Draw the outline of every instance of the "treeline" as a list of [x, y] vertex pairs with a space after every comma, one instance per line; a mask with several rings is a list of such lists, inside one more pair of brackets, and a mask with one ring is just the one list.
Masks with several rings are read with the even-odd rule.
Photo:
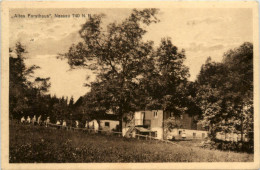
[[[222, 149], [243, 150], [253, 152], [254, 140], [253, 136], [254, 130], [254, 117], [253, 94], [253, 47], [252, 43], [244, 43], [238, 48], [228, 51], [224, 54], [222, 62], [217, 63], [208, 58], [206, 62], [202, 67], [195, 84], [196, 88], [196, 104], [201, 108], [201, 121], [204, 126], [208, 128], [212, 139], [217, 146]], [[217, 139], [217, 133], [224, 135], [238, 134], [240, 143], [239, 144], [231, 142], [224, 142]]]
[[49, 89], [51, 85], [50, 78], [34, 77], [33, 72], [34, 74], [35, 69], [41, 69], [35, 65], [27, 67], [24, 62], [26, 59], [26, 48], [22, 44], [18, 42], [14, 48], [9, 50], [10, 52], [9, 62], [10, 66], [9, 83], [9, 115], [10, 119], [20, 119], [23, 115], [26, 119], [28, 115], [31, 119], [34, 115], [37, 117], [42, 116], [43, 120], [46, 120], [47, 117], [50, 117], [51, 122], [56, 122], [56, 120], [68, 120], [70, 119], [75, 120], [79, 120], [78, 114], [74, 111], [74, 100], [72, 96], [69, 101], [67, 97], [63, 97], [59, 98], [55, 96], [48, 94]]
[[187, 99], [190, 94], [191, 82], [188, 82], [189, 72], [187, 67], [183, 63], [186, 57], [184, 50], [180, 50], [172, 43], [170, 38], [163, 38], [159, 47], [155, 49], [152, 41], [143, 41], [143, 37], [147, 31], [145, 28], [150, 25], [160, 21], [156, 16], [159, 10], [155, 9], [146, 9], [139, 11], [134, 9], [129, 17], [120, 23], [115, 22], [108, 24], [106, 28], [102, 28], [102, 20], [105, 15], [93, 15], [82, 27], [79, 32], [83, 41], [72, 45], [68, 52], [60, 56], [67, 59], [71, 68], [83, 67], [95, 71], [97, 75], [96, 81], [86, 85], [91, 86], [91, 91], [86, 96], [86, 106], [88, 114], [102, 115], [109, 111], [119, 116], [120, 126], [121, 128], [122, 120], [127, 121], [133, 114], [136, 110], [153, 109], [162, 109], [167, 112], [171, 112], [178, 116], [185, 111], [191, 113], [191, 107], [186, 106], [195, 106], [192, 101]]
[[[68, 59], [68, 64], [73, 68], [81, 67], [93, 70], [97, 73], [97, 80], [88, 85], [92, 89], [86, 96], [85, 106], [88, 114], [102, 115], [108, 111], [111, 111], [119, 116], [120, 120], [128, 121], [136, 110], [155, 109], [161, 109], [168, 113], [176, 118], [185, 113], [199, 117], [198, 121], [202, 123], [204, 127], [210, 131], [210, 137], [215, 140], [217, 132], [230, 133], [241, 133], [241, 142], [245, 133], [253, 140], [252, 131], [253, 133], [253, 45], [250, 43], [245, 43], [236, 49], [226, 52], [223, 57], [223, 61], [219, 63], [213, 62], [209, 58], [203, 66], [195, 82], [188, 81], [189, 71], [187, 67], [183, 64], [186, 58], [185, 51], [177, 48], [172, 42], [170, 38], [162, 38], [159, 47], [155, 48], [152, 41], [144, 41], [143, 38], [147, 31], [147, 27], [160, 21], [156, 16], [159, 10], [155, 9], [134, 10], [129, 17], [120, 23], [116, 22], [111, 23], [104, 27], [102, 23], [103, 15], [95, 15], [86, 22], [82, 27], [79, 32], [82, 39], [80, 43], [72, 45], [68, 52], [60, 57]], [[178, 127], [173, 118], [172, 120], [171, 127]]]
[[[61, 58], [65, 58], [72, 69], [83, 68], [92, 70], [96, 75], [96, 80], [86, 85], [91, 87], [91, 91], [81, 98], [73, 109], [73, 112], [78, 113], [80, 119], [89, 119], [103, 117], [107, 112], [112, 112], [118, 116], [121, 128], [122, 121], [128, 121], [135, 111], [149, 109], [160, 109], [176, 118], [180, 117], [184, 113], [198, 117], [198, 121], [202, 123], [204, 127], [210, 131], [210, 136], [212, 140], [216, 139], [217, 132], [232, 133], [241, 133], [241, 140], [243, 141], [243, 134], [248, 134], [253, 132], [253, 47], [252, 43], [245, 43], [236, 49], [226, 52], [223, 57], [223, 61], [218, 63], [214, 62], [209, 58], [203, 66], [195, 82], [188, 81], [189, 75], [189, 69], [183, 64], [186, 58], [185, 51], [177, 48], [172, 42], [171, 38], [162, 38], [158, 47], [154, 47], [153, 42], [148, 40], [144, 42], [144, 37], [147, 31], [147, 27], [160, 21], [156, 16], [159, 10], [155, 9], [150, 9], [138, 10], [134, 9], [128, 18], [120, 22], [113, 22], [104, 27], [102, 21], [104, 15], [94, 15], [90, 18], [86, 22], [79, 31], [82, 41], [71, 46], [68, 52], [59, 56]], [[36, 91], [43, 96], [44, 90], [39, 86]], [[171, 128], [179, 126], [173, 120]], [[58, 105], [66, 111], [66, 106]], [[53, 115], [59, 115], [52, 109]], [[251, 142], [254, 136], [250, 136]]]
[[231, 133], [229, 132], [241, 133], [241, 139], [243, 142], [243, 133], [248, 133], [253, 131], [253, 45], [250, 43], [243, 43], [240, 47], [233, 50], [230, 50], [224, 54], [223, 61], [219, 63], [214, 62], [213, 63], [209, 57], [206, 62], [202, 67], [196, 83], [197, 89], [197, 95], [196, 100], [202, 111], [203, 124], [208, 127], [214, 136], [217, 134], [214, 132], [220, 132]]

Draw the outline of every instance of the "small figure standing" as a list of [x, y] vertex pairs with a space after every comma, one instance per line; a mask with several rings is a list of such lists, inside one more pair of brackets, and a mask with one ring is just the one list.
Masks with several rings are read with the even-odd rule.
[[79, 123], [77, 119], [75, 122], [76, 124], [76, 128], [80, 127], [79, 126]]
[[34, 117], [32, 119], [32, 124], [35, 125], [36, 121], [36, 115], [34, 115]]
[[63, 120], [62, 125], [62, 127], [66, 129], [66, 125], [67, 125], [65, 120]]
[[31, 119], [28, 115], [27, 119], [27, 123], [30, 124], [31, 123]]
[[21, 119], [21, 123], [24, 124], [25, 122], [25, 120], [24, 115]]
[[48, 116], [46, 122], [46, 127], [48, 127], [48, 125], [50, 122], [50, 118]]
[[60, 121], [58, 120], [57, 119], [56, 125], [60, 125]]
[[56, 125], [58, 125], [57, 128], [59, 129], [61, 124], [59, 120], [57, 120]]
[[41, 125], [41, 115], [40, 115], [37, 120], [38, 125]]

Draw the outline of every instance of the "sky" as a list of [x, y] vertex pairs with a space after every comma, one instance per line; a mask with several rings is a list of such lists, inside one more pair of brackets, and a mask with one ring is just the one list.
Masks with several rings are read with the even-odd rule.
[[[25, 63], [28, 66], [35, 64], [42, 68], [35, 71], [35, 76], [46, 77], [50, 77], [51, 84], [50, 93], [54, 94], [58, 97], [65, 96], [72, 97], [76, 100], [91, 89], [82, 85], [87, 82], [85, 77], [92, 76], [89, 81], [93, 81], [94, 77], [90, 70], [82, 69], [77, 69], [71, 70], [66, 60], [61, 60], [56, 58], [57, 54], [67, 52], [70, 46], [74, 43], [81, 41], [78, 31], [88, 18], [87, 14], [98, 14], [102, 13], [106, 15], [103, 21], [104, 28], [108, 23], [115, 22], [119, 23], [130, 14], [132, 9], [88, 9], [14, 9], [10, 10], [9, 41], [10, 47], [14, 47], [15, 43], [19, 41], [26, 46], [27, 51]], [[180, 49], [184, 49], [186, 53], [186, 58], [185, 65], [189, 67], [190, 72], [190, 76], [189, 80], [194, 81], [199, 73], [201, 67], [210, 55], [213, 61], [220, 62], [224, 53], [231, 49], [238, 47], [244, 42], [253, 42], [253, 31], [252, 10], [245, 8], [220, 8], [216, 9], [208, 8], [169, 8], [165, 9], [160, 9], [158, 16], [160, 22], [156, 24], [151, 24], [147, 29], [148, 31], [143, 40], [153, 40], [155, 47], [160, 44], [161, 38], [170, 37], [174, 45]], [[27, 14], [34, 15], [40, 14], [43, 15], [51, 15], [51, 18], [29, 18]], [[57, 18], [54, 14], [65, 15], [69, 15], [69, 18]], [[15, 17], [15, 14], [25, 15], [25, 18], [21, 17]], [[80, 17], [73, 17], [72, 14], [80, 14]], [[87, 17], [81, 17], [83, 13]]]

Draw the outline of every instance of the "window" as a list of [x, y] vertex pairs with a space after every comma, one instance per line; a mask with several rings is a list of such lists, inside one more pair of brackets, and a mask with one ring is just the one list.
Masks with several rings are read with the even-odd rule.
[[154, 117], [157, 118], [158, 117], [157, 113], [158, 115], [157, 111], [154, 111]]
[[105, 122], [105, 126], [108, 127], [110, 126], [110, 123], [109, 122]]

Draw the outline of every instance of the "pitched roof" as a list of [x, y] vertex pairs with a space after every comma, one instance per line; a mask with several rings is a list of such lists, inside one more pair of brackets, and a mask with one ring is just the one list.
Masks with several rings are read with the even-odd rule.
[[[119, 120], [119, 119], [118, 115], [112, 114], [106, 114], [102, 115], [99, 115], [98, 118], [100, 120]], [[93, 119], [96, 119], [94, 116]]]

